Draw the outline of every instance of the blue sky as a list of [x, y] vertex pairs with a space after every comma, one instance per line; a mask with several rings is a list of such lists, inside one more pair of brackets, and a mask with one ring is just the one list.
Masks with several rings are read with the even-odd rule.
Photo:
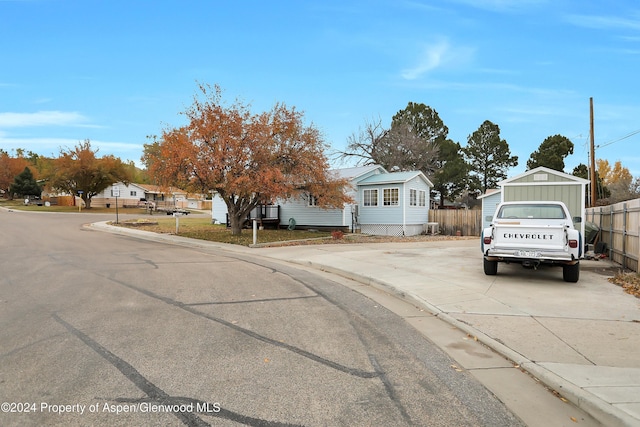
[[575, 143], [575, 152], [565, 160], [569, 174], [577, 164], [589, 162], [589, 98], [594, 97], [596, 158], [622, 162], [634, 176], [640, 176], [640, 133], [623, 138], [640, 130], [640, 4], [631, 0], [402, 0], [244, 1], [0, 0], [0, 148], [9, 151], [19, 147], [44, 155], [57, 156], [61, 148], [70, 148], [87, 138], [100, 152], [139, 162], [147, 135], [158, 134], [164, 127], [183, 125], [182, 111], [191, 104], [198, 82], [220, 85], [229, 104], [238, 97], [256, 112], [268, 110], [278, 101], [304, 111], [306, 120], [319, 128], [333, 149], [344, 149], [348, 137], [369, 122], [379, 119], [388, 127], [392, 116], [411, 102], [427, 104], [436, 110], [449, 129], [449, 137], [465, 146], [469, 135], [486, 119], [498, 124], [514, 155], [519, 155], [519, 165], [508, 172], [510, 176], [523, 172], [530, 155], [548, 135], [563, 134]]

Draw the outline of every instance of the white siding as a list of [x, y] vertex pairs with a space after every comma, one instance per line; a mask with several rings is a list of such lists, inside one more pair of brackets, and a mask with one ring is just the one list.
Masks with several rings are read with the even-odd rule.
[[[415, 178], [404, 184], [404, 194], [405, 192], [404, 203], [405, 211], [403, 224], [408, 225], [419, 225], [420, 233], [422, 230], [422, 225], [428, 222], [429, 206], [429, 194], [430, 190], [427, 184], [421, 178]], [[410, 192], [411, 188], [417, 190], [417, 196], [418, 198], [416, 206], [410, 206]], [[425, 191], [425, 206], [419, 206], [419, 197], [420, 191]]]
[[[144, 189], [133, 184], [127, 185], [121, 182], [119, 182], [109, 186], [92, 198], [92, 206], [97, 207], [107, 206], [105, 204], [109, 204], [115, 208], [116, 198], [112, 194], [112, 190], [116, 187], [119, 191], [118, 201], [118, 206], [137, 206], [140, 199], [145, 197]], [[136, 194], [131, 195], [132, 191]]]
[[226, 204], [219, 194], [216, 193], [213, 197], [212, 202], [212, 220], [217, 223], [226, 224], [226, 218], [228, 211]]
[[[359, 193], [359, 220], [363, 233], [374, 234], [409, 235], [420, 234], [423, 230], [423, 224], [428, 223], [429, 203], [429, 187], [421, 178], [415, 178], [405, 183], [393, 183], [361, 186]], [[397, 206], [384, 206], [384, 192], [385, 188], [397, 188], [399, 197]], [[369, 190], [378, 189], [378, 206], [363, 206], [364, 189]], [[410, 189], [417, 190], [417, 206], [410, 206]], [[419, 197], [420, 191], [424, 191], [424, 206], [419, 206]]]
[[350, 218], [348, 224], [345, 219], [344, 209], [324, 209], [314, 206], [308, 206], [307, 198], [301, 198], [284, 201], [280, 203], [280, 224], [288, 227], [290, 218], [294, 219], [297, 225], [301, 226], [334, 227], [342, 227], [351, 225]]
[[[358, 194], [359, 214], [359, 220], [360, 224], [403, 224], [403, 205], [405, 198], [404, 192], [402, 190], [402, 184], [381, 184], [379, 185], [369, 185], [360, 187]], [[383, 188], [399, 188], [399, 202], [397, 206], [383, 206]], [[378, 202], [377, 206], [364, 206], [363, 199], [365, 190], [378, 189]]]

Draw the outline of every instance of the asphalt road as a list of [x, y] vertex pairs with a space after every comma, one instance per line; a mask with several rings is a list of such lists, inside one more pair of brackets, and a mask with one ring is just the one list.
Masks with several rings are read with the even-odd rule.
[[183, 247], [84, 230], [80, 225], [107, 218], [89, 214], [43, 214], [0, 211], [0, 426], [82, 425], [107, 426], [158, 425], [237, 426], [518, 426], [521, 422], [467, 372], [455, 369], [455, 362], [399, 317], [366, 297], [312, 272], [220, 250]]

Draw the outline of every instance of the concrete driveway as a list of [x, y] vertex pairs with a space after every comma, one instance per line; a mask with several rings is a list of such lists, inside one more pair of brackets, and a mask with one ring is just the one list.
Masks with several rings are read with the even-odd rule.
[[614, 274], [616, 267], [607, 261], [583, 261], [579, 283], [563, 282], [561, 267], [544, 267], [537, 270], [525, 269], [519, 265], [499, 264], [498, 276], [484, 276], [478, 240], [459, 240], [409, 243], [317, 245], [253, 249], [256, 253], [332, 272], [395, 293], [424, 307], [498, 351], [607, 425], [640, 425], [640, 300], [607, 281], [607, 277]]

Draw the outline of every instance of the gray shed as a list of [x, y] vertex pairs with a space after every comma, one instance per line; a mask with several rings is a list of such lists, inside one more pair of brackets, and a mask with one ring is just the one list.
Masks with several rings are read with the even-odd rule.
[[482, 200], [482, 229], [486, 228], [490, 225], [498, 205], [501, 203], [502, 193], [501, 189], [487, 189], [486, 193], [477, 198]]
[[[563, 201], [573, 217], [579, 217], [583, 220], [579, 225], [582, 236], [585, 236], [585, 228], [586, 186], [589, 182], [588, 180], [544, 167], [539, 167], [497, 183], [501, 190], [501, 202], [516, 201]], [[483, 213], [485, 208], [483, 198]]]

